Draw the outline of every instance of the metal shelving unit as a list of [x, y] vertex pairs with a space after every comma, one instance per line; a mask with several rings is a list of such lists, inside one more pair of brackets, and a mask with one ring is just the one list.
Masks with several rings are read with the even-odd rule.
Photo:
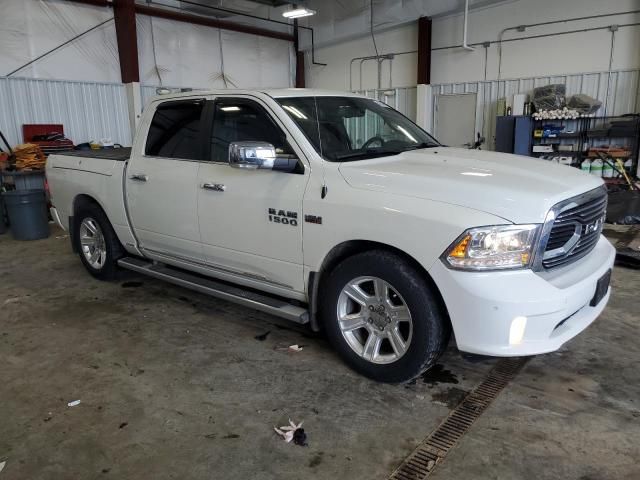
[[[562, 119], [546, 120], [534, 120], [532, 130], [532, 147], [531, 156], [540, 158], [565, 157], [571, 157], [571, 165], [579, 168], [585, 158], [593, 159], [598, 158], [597, 151], [625, 161], [632, 158], [631, 177], [637, 177], [640, 140], [640, 115], [629, 115], [627, 116], [588, 117], [571, 120]], [[547, 145], [552, 146], [553, 152], [534, 152], [534, 146]], [[621, 181], [616, 178], [605, 178], [605, 181], [615, 183]], [[557, 129], [555, 134], [551, 133], [553, 129], [544, 129], [546, 125]], [[563, 150], [569, 145], [573, 146], [571, 151]]]

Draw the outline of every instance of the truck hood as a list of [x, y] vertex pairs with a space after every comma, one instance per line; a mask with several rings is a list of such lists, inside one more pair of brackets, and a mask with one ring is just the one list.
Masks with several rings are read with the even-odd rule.
[[498, 216], [515, 223], [542, 223], [550, 207], [563, 200], [596, 188], [603, 184], [601, 179], [571, 167], [533, 158], [487, 151], [442, 147], [410, 151], [386, 157], [341, 163], [339, 170], [349, 185], [357, 189], [364, 189], [458, 205], [478, 210]]

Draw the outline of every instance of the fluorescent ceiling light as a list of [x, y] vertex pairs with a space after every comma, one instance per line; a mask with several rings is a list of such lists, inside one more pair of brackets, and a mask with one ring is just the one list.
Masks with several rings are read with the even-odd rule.
[[316, 14], [316, 11], [302, 7], [291, 10], [286, 11], [281, 14], [286, 18], [299, 18], [309, 16]]
[[221, 107], [221, 110], [226, 111], [239, 111], [240, 109], [240, 107], [236, 106], [228, 106], [224, 107]]

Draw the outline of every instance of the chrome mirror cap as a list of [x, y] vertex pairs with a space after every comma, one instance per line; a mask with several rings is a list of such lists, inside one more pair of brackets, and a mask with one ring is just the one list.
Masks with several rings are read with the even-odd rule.
[[245, 141], [247, 142], [232, 142], [229, 146], [229, 166], [236, 168], [259, 169], [273, 169], [276, 156], [275, 147], [269, 143], [263, 142]]

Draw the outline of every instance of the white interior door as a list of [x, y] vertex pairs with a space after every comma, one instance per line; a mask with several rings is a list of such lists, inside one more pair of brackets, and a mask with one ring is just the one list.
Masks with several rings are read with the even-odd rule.
[[434, 124], [435, 136], [442, 144], [453, 147], [461, 147], [468, 143], [473, 143], [475, 139], [476, 105], [476, 93], [465, 93], [467, 94], [436, 95]]

